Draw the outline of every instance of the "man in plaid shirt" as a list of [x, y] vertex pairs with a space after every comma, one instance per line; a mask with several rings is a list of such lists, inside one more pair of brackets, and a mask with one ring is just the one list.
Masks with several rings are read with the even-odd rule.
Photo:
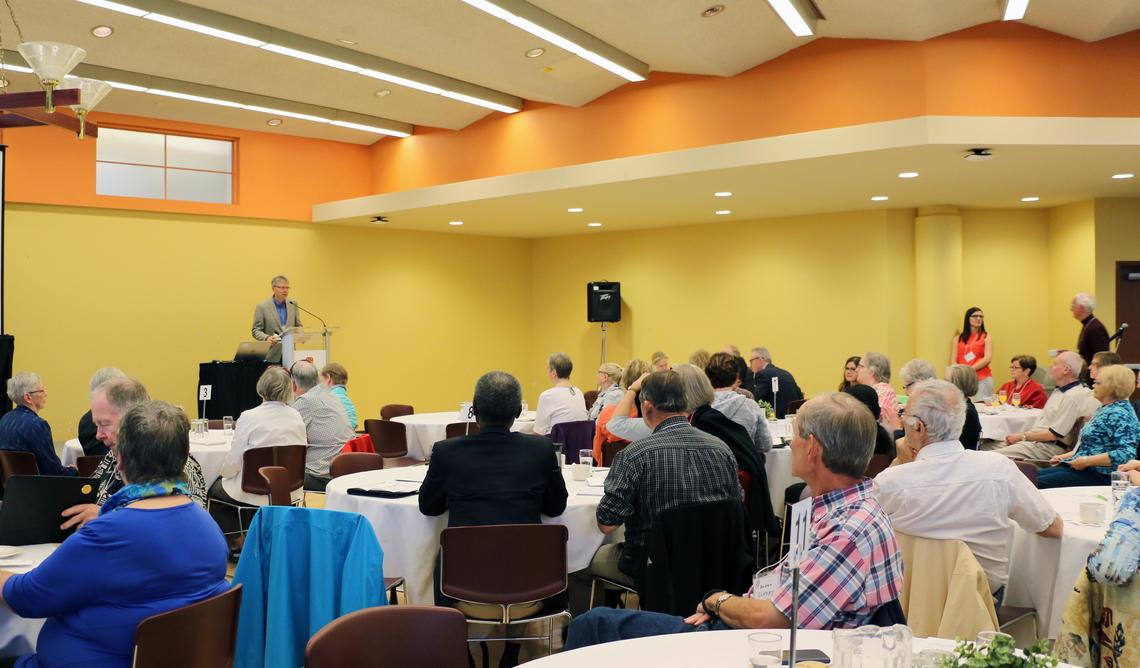
[[[850, 628], [868, 624], [876, 609], [898, 598], [903, 582], [902, 562], [889, 520], [871, 494], [871, 481], [861, 476], [873, 451], [876, 429], [874, 418], [866, 407], [848, 394], [832, 393], [812, 399], [797, 412], [796, 433], [792, 441], [793, 473], [803, 478], [814, 492], [811, 511], [811, 541], [801, 562], [798, 627], [808, 629]], [[696, 612], [686, 618], [649, 612], [597, 608], [571, 622], [566, 649], [629, 638], [694, 631], [736, 628], [786, 628], [790, 626], [791, 604], [790, 569], [784, 569], [770, 600], [715, 591], [697, 604]]]

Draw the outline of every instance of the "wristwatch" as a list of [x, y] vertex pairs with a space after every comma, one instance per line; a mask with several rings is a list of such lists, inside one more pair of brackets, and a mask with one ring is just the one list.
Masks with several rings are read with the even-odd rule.
[[728, 599], [733, 597], [733, 595], [727, 592], [725, 592], [718, 596], [714, 604], [714, 608], [713, 612], [715, 617], [720, 618], [720, 610], [723, 603]]

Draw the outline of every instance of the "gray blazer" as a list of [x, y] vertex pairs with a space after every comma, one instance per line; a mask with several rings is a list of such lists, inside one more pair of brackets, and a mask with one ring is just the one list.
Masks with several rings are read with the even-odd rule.
[[[256, 340], [265, 340], [273, 335], [282, 335], [284, 330], [280, 323], [277, 310], [272, 297], [258, 304], [255, 308], [251, 333]], [[292, 303], [286, 302], [286, 327], [297, 327], [301, 326], [296, 306]], [[266, 361], [273, 363], [282, 363], [282, 345], [279, 343], [272, 346], [266, 356]]]

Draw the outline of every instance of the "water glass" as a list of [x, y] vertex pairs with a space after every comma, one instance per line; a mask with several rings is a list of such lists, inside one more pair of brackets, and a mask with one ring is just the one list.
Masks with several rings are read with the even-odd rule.
[[912, 656], [912, 668], [941, 668], [944, 659], [956, 657], [954, 652], [948, 650], [934, 649], [926, 649]]
[[521, 404], [521, 411], [520, 418], [526, 418], [526, 415], [529, 411], [528, 403], [524, 400]]
[[1007, 394], [1005, 390], [1000, 390], [997, 398], [999, 403], [1000, 404], [1005, 404], [1007, 400]]
[[566, 465], [565, 444], [560, 442], [553, 442], [553, 448], [560, 467], [564, 467]]
[[748, 635], [748, 652], [749, 666], [757, 668], [767, 666], [780, 666], [782, 662], [782, 655], [784, 644], [783, 638], [779, 634], [768, 632], [756, 632]]
[[1021, 396], [1020, 392], [1014, 391], [1011, 396], [1011, 402], [1014, 407], [1019, 407], [1021, 403]]
[[1126, 472], [1116, 471], [1111, 472], [1111, 485], [1113, 508], [1114, 512], [1118, 511], [1122, 500], [1130, 486], [1130, 480]]
[[985, 647], [991, 644], [996, 638], [1001, 637], [1012, 639], [1011, 635], [997, 631], [982, 631], [977, 634], [975, 641], [975, 645], [978, 647]]
[[222, 419], [223, 430], [223, 434], [230, 437], [233, 433], [234, 427], [234, 420], [232, 416], [224, 416]]
[[593, 451], [590, 449], [580, 449], [579, 454], [578, 463], [582, 464], [593, 465]]
[[839, 629], [834, 631], [833, 664], [834, 668], [910, 668], [913, 636], [909, 628], [903, 625], [884, 627], [869, 625], [853, 629]]

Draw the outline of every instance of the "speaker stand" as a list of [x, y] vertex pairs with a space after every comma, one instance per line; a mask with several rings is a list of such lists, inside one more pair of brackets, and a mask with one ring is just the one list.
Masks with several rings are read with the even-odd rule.
[[600, 364], [605, 364], [607, 359], [606, 352], [606, 341], [607, 323], [603, 321], [601, 324], [601, 360]]

